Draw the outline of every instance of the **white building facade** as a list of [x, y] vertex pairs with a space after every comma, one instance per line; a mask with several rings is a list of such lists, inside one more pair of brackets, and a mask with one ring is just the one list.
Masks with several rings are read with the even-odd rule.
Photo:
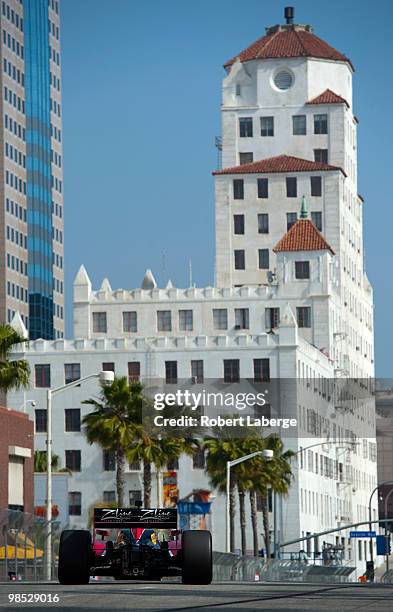
[[[281, 431], [286, 446], [299, 454], [293, 464], [294, 480], [287, 498], [278, 500], [276, 511], [278, 538], [283, 542], [368, 519], [369, 495], [377, 483], [374, 403], [353, 398], [338, 403], [328, 390], [331, 379], [355, 379], [364, 390], [373, 376], [373, 297], [363, 267], [362, 200], [357, 194], [356, 151], [356, 121], [352, 109], [352, 65], [350, 60], [313, 35], [309, 26], [285, 25], [268, 29], [267, 35], [226, 65], [227, 73], [223, 82], [222, 128], [222, 168], [216, 172], [216, 287], [158, 288], [149, 270], [138, 289], [113, 291], [107, 279], [94, 291], [83, 265], [74, 280], [73, 340], [36, 340], [16, 355], [28, 358], [33, 374], [28, 398], [34, 400], [37, 407], [27, 406], [36, 420], [36, 449], [45, 450], [45, 390], [105, 369], [113, 369], [117, 376], [188, 380], [202, 385], [204, 379], [224, 379], [227, 366], [242, 380], [298, 379], [296, 390], [287, 401], [287, 410], [298, 419], [298, 436], [292, 437]], [[98, 393], [96, 382], [89, 382], [54, 398], [53, 449], [72, 471], [69, 481], [70, 525], [85, 526], [89, 505], [114, 498], [114, 463], [97, 445], [88, 445], [80, 424], [89, 407], [80, 402]], [[364, 570], [365, 559], [369, 557], [366, 540], [349, 541], [349, 529], [290, 548], [318, 552], [325, 543], [342, 544], [347, 558]], [[210, 488], [202, 460], [182, 457], [177, 471], [180, 499], [198, 488]], [[212, 527], [215, 550], [225, 550], [224, 498], [213, 491]], [[126, 475], [130, 503], [141, 497], [142, 481], [139, 466], [131, 466]], [[9, 406], [21, 407], [21, 392], [10, 395]], [[377, 498], [372, 499], [372, 519], [377, 518]], [[248, 522], [248, 539], [251, 547], [251, 528]]]

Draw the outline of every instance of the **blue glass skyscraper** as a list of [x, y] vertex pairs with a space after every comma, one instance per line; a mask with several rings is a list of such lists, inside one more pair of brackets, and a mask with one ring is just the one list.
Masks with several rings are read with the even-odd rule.
[[4, 292], [4, 300], [0, 294], [0, 318], [5, 321], [11, 321], [16, 311], [20, 313], [32, 339], [62, 337], [64, 332], [63, 213], [61, 81], [59, 3], [55, 0], [8, 0], [1, 3], [1, 25], [2, 33], [1, 60], [2, 96], [1, 107], [4, 149], [2, 159], [2, 171], [4, 178], [0, 223], [4, 229], [4, 256], [0, 273], [5, 275], [0, 287]]

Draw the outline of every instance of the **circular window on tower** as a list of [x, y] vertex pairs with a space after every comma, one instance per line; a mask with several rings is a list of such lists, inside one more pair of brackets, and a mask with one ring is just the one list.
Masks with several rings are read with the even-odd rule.
[[293, 85], [294, 79], [293, 73], [286, 69], [282, 69], [274, 74], [273, 81], [274, 85], [278, 90], [283, 91], [287, 90]]

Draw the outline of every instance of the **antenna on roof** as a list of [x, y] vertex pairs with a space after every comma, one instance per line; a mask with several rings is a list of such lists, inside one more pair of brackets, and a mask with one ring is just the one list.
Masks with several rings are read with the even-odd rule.
[[189, 286], [190, 288], [193, 287], [193, 276], [192, 265], [192, 261], [193, 260], [189, 259]]
[[294, 7], [285, 7], [284, 14], [286, 21], [286, 22], [288, 25], [293, 24], [294, 20]]

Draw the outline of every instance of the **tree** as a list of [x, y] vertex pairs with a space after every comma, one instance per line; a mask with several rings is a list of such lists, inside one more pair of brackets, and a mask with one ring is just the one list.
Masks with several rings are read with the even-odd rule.
[[86, 426], [86, 433], [89, 443], [97, 442], [105, 449], [114, 451], [116, 458], [116, 479], [117, 497], [119, 506], [123, 505], [124, 497], [125, 467], [125, 459], [133, 463], [138, 461], [143, 463], [144, 506], [148, 509], [151, 505], [152, 475], [152, 464], [158, 469], [163, 468], [170, 460], [177, 459], [184, 452], [191, 454], [195, 449], [195, 444], [192, 439], [180, 436], [160, 438], [155, 429], [151, 426], [151, 401], [143, 395], [143, 385], [139, 382], [134, 382], [129, 385], [126, 377], [116, 378], [110, 386], [101, 386], [101, 394], [100, 401], [93, 399], [87, 400], [82, 403], [94, 405], [95, 411], [85, 416], [83, 422]]
[[253, 541], [254, 555], [257, 556], [259, 551], [258, 540], [257, 509], [257, 495], [259, 494], [261, 498], [265, 545], [267, 557], [271, 554], [270, 545], [269, 513], [268, 508], [268, 488], [271, 487], [272, 491], [283, 495], [287, 495], [292, 478], [292, 473], [290, 459], [295, 454], [291, 451], [283, 451], [283, 444], [281, 439], [276, 436], [270, 436], [266, 438], [261, 438], [260, 450], [268, 449], [273, 450], [273, 458], [269, 461], [261, 457], [257, 457], [249, 462], [248, 478], [246, 484], [249, 492], [251, 511], [251, 520], [253, 531]]
[[[178, 459], [183, 453], [191, 455], [200, 447], [195, 435], [194, 428], [183, 428], [178, 430], [172, 435], [161, 435], [166, 433], [165, 428], [154, 425], [154, 419], [157, 413], [150, 398], [143, 396], [143, 404], [141, 403], [136, 418], [137, 424], [135, 431], [134, 441], [128, 453], [128, 457], [131, 462], [142, 462], [143, 468], [144, 507], [149, 508], [151, 504], [152, 478], [152, 466], [155, 466], [156, 470], [160, 470], [173, 461]], [[189, 410], [183, 406], [169, 406], [165, 405], [160, 413], [165, 418], [170, 418], [189, 415]]]
[[[242, 456], [239, 453], [238, 441], [225, 429], [221, 431], [222, 438], [207, 438], [204, 442], [204, 447], [207, 451], [206, 458], [206, 470], [212, 487], [217, 488], [220, 493], [226, 493], [226, 462]], [[236, 494], [236, 478], [235, 471], [232, 469], [230, 473], [229, 500], [230, 540], [230, 551], [233, 552], [235, 548], [235, 532]]]
[[[43, 473], [47, 472], [47, 451], [36, 450], [34, 453], [34, 471], [38, 473]], [[63, 472], [70, 473], [70, 470], [66, 468], [60, 468], [60, 459], [58, 455], [52, 453], [51, 466], [53, 472]]]
[[249, 492], [251, 511], [251, 521], [253, 532], [253, 542], [254, 556], [258, 554], [257, 494], [261, 495], [263, 510], [263, 515], [266, 549], [270, 555], [269, 527], [267, 501], [268, 487], [282, 494], [286, 494], [290, 485], [291, 477], [291, 467], [288, 459], [294, 454], [290, 451], [283, 452], [283, 445], [281, 439], [275, 436], [271, 436], [264, 438], [256, 431], [244, 438], [235, 431], [222, 430], [220, 439], [212, 438], [206, 439], [204, 445], [207, 450], [206, 469], [212, 485], [222, 493], [226, 493], [226, 462], [233, 460], [255, 452], [261, 452], [266, 449], [273, 449], [273, 459], [269, 462], [260, 455], [232, 467], [230, 482], [230, 551], [235, 549], [235, 496], [237, 487], [239, 495], [240, 525], [241, 544], [242, 554], [246, 554], [246, 533], [245, 492]]
[[10, 326], [11, 325], [0, 325], [0, 390], [6, 393], [12, 389], [28, 388], [30, 372], [29, 363], [25, 360], [10, 360], [10, 354], [18, 344], [26, 343], [28, 340]]
[[102, 384], [99, 400], [92, 398], [82, 403], [94, 406], [95, 410], [84, 417], [83, 422], [87, 439], [90, 444], [97, 443], [101, 445], [103, 449], [114, 452], [116, 459], [116, 480], [117, 502], [120, 507], [124, 505], [125, 473], [125, 461], [134, 440], [138, 423], [138, 416], [141, 412], [142, 397], [142, 386], [138, 383], [133, 383], [130, 387], [126, 377], [115, 378], [111, 385]]

